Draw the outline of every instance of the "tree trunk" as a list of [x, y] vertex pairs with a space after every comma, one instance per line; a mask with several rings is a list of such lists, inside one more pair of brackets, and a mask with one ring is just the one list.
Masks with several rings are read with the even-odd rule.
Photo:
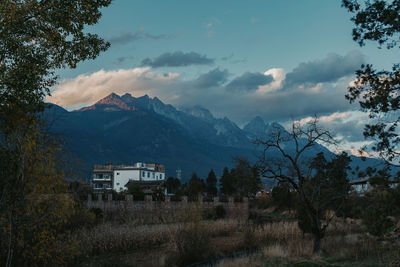
[[320, 252], [321, 248], [321, 238], [319, 234], [314, 234], [313, 250], [313, 254], [318, 254]]

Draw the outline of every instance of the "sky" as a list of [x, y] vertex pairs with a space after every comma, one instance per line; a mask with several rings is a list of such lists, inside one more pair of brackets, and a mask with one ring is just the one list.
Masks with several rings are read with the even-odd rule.
[[351, 35], [352, 28], [351, 15], [341, 6], [341, 0], [305, 0], [301, 1], [285, 0], [260, 0], [244, 1], [234, 0], [204, 1], [164, 0], [116, 0], [103, 11], [103, 15], [98, 24], [87, 28], [87, 32], [96, 33], [111, 43], [111, 47], [94, 60], [79, 63], [76, 69], [66, 69], [58, 71], [60, 79], [48, 100], [70, 110], [91, 104], [113, 92], [119, 94], [130, 93], [136, 97], [146, 94], [178, 107], [201, 106], [208, 109], [217, 117], [228, 117], [241, 127], [258, 115], [268, 122], [276, 121], [288, 126], [292, 120], [308, 120], [310, 116], [318, 115], [322, 125], [330, 130], [342, 143], [344, 150], [356, 151], [361, 145], [367, 144], [362, 135], [363, 124], [368, 120], [368, 115], [360, 111], [357, 103], [350, 104], [344, 97], [357, 69], [364, 63], [369, 63], [379, 68], [389, 69], [399, 56], [399, 49], [386, 50], [378, 48], [376, 43], [368, 43], [363, 48], [354, 42]]

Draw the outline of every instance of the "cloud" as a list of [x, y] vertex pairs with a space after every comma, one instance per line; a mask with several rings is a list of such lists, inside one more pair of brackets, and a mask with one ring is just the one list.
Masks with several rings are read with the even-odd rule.
[[263, 73], [265, 74], [263, 75], [270, 76], [271, 76], [273, 80], [268, 84], [260, 86], [259, 85], [258, 92], [258, 93], [263, 94], [270, 92], [272, 92], [282, 88], [284, 80], [285, 80], [286, 74], [285, 70], [281, 68], [272, 68]]
[[179, 67], [193, 65], [210, 65], [214, 63], [214, 59], [209, 58], [205, 55], [201, 55], [195, 52], [191, 52], [185, 53], [181, 51], [177, 51], [171, 53], [167, 52], [153, 59], [147, 58], [142, 61], [142, 66], [149, 66], [154, 68], [161, 67]]
[[[80, 75], [74, 79], [62, 81], [50, 97], [47, 97], [47, 101], [63, 106], [75, 106], [81, 104], [91, 104], [99, 100], [112, 92], [119, 94], [128, 93], [135, 95], [141, 95], [148, 94], [151, 88], [161, 88], [175, 82], [175, 81], [180, 75], [176, 73], [163, 74], [150, 71], [150, 68], [135, 68], [131, 69], [122, 69], [115, 71], [106, 71], [102, 70], [88, 75]], [[157, 91], [150, 95], [157, 96]]]
[[[317, 90], [311, 90], [307, 87], [290, 90], [279, 89], [284, 79], [284, 70], [275, 68], [266, 71], [268, 76], [261, 73], [243, 73], [229, 82], [229, 71], [217, 68], [200, 75], [196, 79], [186, 80], [178, 73], [163, 73], [146, 67], [144, 68], [122, 69], [114, 71], [107, 71], [101, 70], [92, 74], [80, 75], [74, 79], [62, 81], [47, 100], [62, 106], [70, 106], [82, 104], [91, 104], [113, 92], [120, 94], [129, 93], [135, 96], [147, 94], [151, 96], [156, 96], [167, 103], [179, 106], [189, 106], [200, 105], [211, 110], [216, 115], [227, 116], [241, 125], [247, 122], [256, 115], [260, 115], [266, 120], [280, 121], [293, 117], [300, 118], [316, 114], [320, 115], [346, 111], [353, 107], [343, 98], [347, 90], [347, 85], [350, 80], [345, 79], [336, 84], [321, 84]], [[239, 90], [234, 95], [231, 90]]]
[[[355, 110], [351, 110], [347, 111], [341, 112], [336, 112], [326, 115], [320, 116], [318, 121], [318, 125], [324, 129], [328, 130], [338, 143], [339, 147], [331, 146], [327, 146], [330, 150], [334, 151], [339, 148], [336, 152], [345, 151], [356, 156], [360, 156], [359, 149], [364, 146], [368, 146], [372, 143], [371, 140], [365, 140], [363, 133], [363, 129], [365, 124], [371, 121], [367, 113]], [[313, 117], [308, 116], [299, 120], [300, 123], [303, 124], [313, 120]], [[287, 127], [291, 125], [291, 121], [288, 121], [285, 126]], [[368, 157], [368, 154], [363, 155]]]
[[271, 75], [265, 75], [261, 73], [255, 72], [254, 73], [250, 72], [247, 72], [231, 81], [230, 83], [226, 85], [226, 88], [231, 91], [253, 91], [257, 90], [260, 86], [265, 85], [271, 82], [273, 79]]
[[[287, 90], [287, 76], [286, 71], [280, 68], [273, 68], [260, 72], [245, 72], [232, 78], [228, 70], [219, 68], [214, 68], [194, 78], [188, 79], [178, 73], [166, 73], [147, 67], [128, 69], [122, 69], [114, 71], [99, 71], [92, 74], [80, 75], [74, 79], [62, 81], [48, 100], [63, 106], [69, 106], [81, 104], [91, 104], [112, 92], [123, 94], [127, 92], [135, 96], [140, 96], [145, 94], [158, 97], [166, 103], [178, 106], [189, 106], [200, 105], [208, 109], [218, 116], [226, 116], [238, 123], [239, 125], [243, 125], [249, 121], [256, 115], [263, 117], [266, 121], [284, 121], [293, 117], [297, 119], [315, 115], [324, 116], [334, 113], [341, 114], [355, 108], [344, 98], [349, 82], [355, 77], [347, 76], [332, 82], [307, 83], [294, 85]], [[343, 133], [343, 138], [349, 139], [353, 138], [358, 139], [362, 138], [362, 124], [366, 123], [364, 119], [348, 121], [347, 118], [334, 117], [336, 122], [343, 118], [343, 123], [337, 123], [335, 127]], [[355, 130], [359, 131], [358, 135], [354, 134]]]
[[218, 68], [216, 68], [206, 73], [199, 76], [199, 77], [192, 81], [192, 86], [195, 88], [199, 88], [199, 89], [215, 87], [219, 86], [225, 83], [229, 74], [228, 70], [221, 70]]
[[355, 70], [361, 66], [365, 61], [365, 56], [358, 51], [354, 51], [342, 56], [335, 54], [329, 54], [324, 59], [301, 63], [291, 72], [286, 74], [286, 83], [289, 87], [291, 85], [311, 83], [316, 84], [316, 83], [333, 82], [337, 81], [340, 78], [354, 74]]
[[126, 61], [130, 61], [134, 59], [134, 57], [132, 56], [124, 56], [122, 57], [118, 57], [114, 62], [114, 64], [118, 66], [122, 66]]
[[[346, 142], [364, 142], [363, 129], [366, 122], [370, 121], [367, 114], [363, 112], [354, 110], [349, 111], [339, 112], [335, 112], [328, 115], [320, 116], [318, 120], [318, 124], [324, 128], [330, 131], [333, 136], [336, 136], [337, 141]], [[309, 116], [303, 118], [298, 121], [303, 124], [313, 120], [313, 117]]]
[[119, 34], [121, 35], [115, 36], [113, 37], [108, 40], [112, 45], [123, 45], [144, 39], [159, 40], [166, 40], [174, 38], [176, 36], [172, 35], [161, 34], [159, 35], [152, 34], [145, 32], [142, 28], [134, 33], [130, 32]]

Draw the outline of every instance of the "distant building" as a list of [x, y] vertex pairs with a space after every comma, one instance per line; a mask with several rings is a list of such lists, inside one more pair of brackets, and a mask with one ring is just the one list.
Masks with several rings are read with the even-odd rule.
[[[370, 191], [373, 187], [370, 183], [369, 179], [367, 177], [366, 179], [356, 180], [351, 181], [350, 184], [355, 191], [356, 192], [360, 194], [364, 194], [366, 192]], [[389, 181], [388, 184], [389, 187], [393, 188], [399, 184], [400, 184], [400, 181], [398, 180], [392, 180], [394, 181]]]
[[130, 165], [114, 165], [110, 164], [104, 165], [94, 165], [92, 180], [92, 186], [95, 191], [114, 190], [120, 192], [127, 189], [127, 185], [129, 181], [137, 182], [162, 184], [165, 180], [165, 166], [160, 164], [152, 163], [139, 163], [141, 162]]

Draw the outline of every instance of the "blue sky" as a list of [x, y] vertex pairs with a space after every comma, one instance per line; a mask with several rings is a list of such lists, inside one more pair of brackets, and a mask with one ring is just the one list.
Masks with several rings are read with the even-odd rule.
[[[90, 32], [94, 32], [111, 42], [111, 48], [94, 60], [80, 63], [75, 70], [59, 70], [60, 82], [49, 100], [70, 109], [90, 104], [112, 92], [121, 94], [128, 92], [136, 96], [147, 94], [159, 97], [162, 101], [179, 106], [201, 105], [209, 109], [218, 117], [227, 116], [241, 126], [258, 114], [267, 121], [288, 122], [291, 118], [304, 119], [315, 114], [321, 116], [323, 123], [354, 148], [362, 143], [362, 124], [354, 125], [365, 119], [365, 114], [356, 111], [358, 106], [349, 104], [344, 98], [348, 84], [354, 79], [353, 72], [363, 63], [371, 63], [380, 68], [389, 68], [399, 57], [399, 50], [378, 49], [376, 43], [369, 43], [364, 47], [360, 47], [352, 40], [351, 33], [352, 28], [351, 15], [343, 8], [340, 0], [310, 0], [298, 1], [280, 0], [268, 1], [264, 0], [242, 1], [233, 0], [175, 1], [139, 1], [115, 0], [110, 7], [104, 9], [103, 16], [97, 25], [86, 29]], [[353, 125], [346, 128], [342, 125]]]

